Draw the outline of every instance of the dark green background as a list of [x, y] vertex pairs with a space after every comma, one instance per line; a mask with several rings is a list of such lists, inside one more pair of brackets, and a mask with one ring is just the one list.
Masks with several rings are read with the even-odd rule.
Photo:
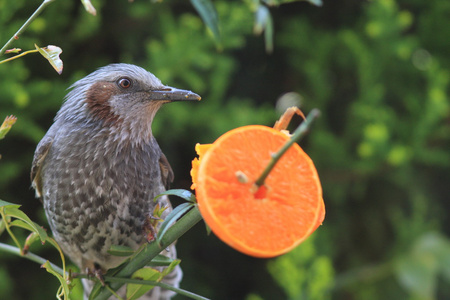
[[[269, 260], [250, 258], [231, 249], [212, 235], [207, 236], [203, 225], [198, 225], [179, 240], [178, 249], [185, 275], [181, 287], [214, 299], [450, 299], [449, 185], [450, 181], [450, 128], [449, 103], [450, 59], [450, 2], [437, 0], [325, 1], [321, 8], [305, 2], [296, 2], [270, 8], [274, 26], [274, 52], [266, 53], [264, 37], [252, 33], [255, 20], [252, 1], [214, 1], [220, 18], [221, 46], [217, 45], [189, 1], [118, 1], [92, 0], [99, 14], [95, 17], [87, 14], [79, 1], [54, 1], [13, 46], [26, 50], [51, 44], [63, 48], [64, 71], [60, 77], [41, 56], [33, 54], [0, 66], [0, 119], [13, 113], [19, 119], [6, 138], [0, 142], [0, 199], [21, 204], [23, 211], [40, 224], [47, 224], [42, 208], [30, 188], [29, 171], [35, 147], [50, 125], [70, 84], [101, 66], [114, 62], [134, 63], [151, 71], [166, 84], [193, 91], [203, 96], [201, 103], [175, 103], [163, 107], [157, 115], [153, 127], [155, 135], [173, 168], [176, 176], [173, 188], [190, 188], [189, 170], [196, 143], [209, 143], [228, 130], [242, 125], [257, 124], [272, 125], [281, 113], [276, 107], [282, 94], [295, 91], [294, 99], [301, 99], [301, 108], [306, 112], [319, 107], [322, 115], [307, 138], [300, 143], [316, 164], [322, 182], [327, 213], [323, 224], [310, 239], [287, 255]], [[0, 299], [53, 299], [59, 282], [35, 263], [0, 252]], [[4, 44], [40, 4], [38, 0], [0, 1], [0, 45]], [[57, 252], [48, 246], [35, 245], [33, 251], [58, 263]], [[0, 241], [12, 243], [4, 232]]]

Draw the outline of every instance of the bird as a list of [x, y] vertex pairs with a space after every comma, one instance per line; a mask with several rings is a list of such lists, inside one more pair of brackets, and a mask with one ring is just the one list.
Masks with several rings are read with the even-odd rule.
[[[76, 82], [71, 86], [53, 123], [37, 146], [31, 168], [31, 180], [37, 196], [41, 200], [54, 238], [68, 257], [82, 270], [95, 270], [102, 273], [121, 264], [125, 258], [109, 254], [108, 250], [114, 245], [126, 246], [136, 250], [147, 241], [145, 225], [157, 205], [167, 208], [161, 217], [165, 217], [173, 209], [167, 196], [159, 197], [156, 203], [152, 200], [168, 188], [174, 177], [171, 167], [153, 135], [151, 125], [156, 113], [163, 104], [175, 101], [198, 101], [202, 98], [196, 93], [163, 85], [155, 75], [136, 65], [121, 63], [115, 63], [100, 68]], [[145, 299], [170, 299], [175, 293], [155, 287]], [[178, 287], [182, 277], [182, 270], [178, 266], [162, 280]], [[172, 258], [176, 257], [176, 245], [171, 245], [161, 253]], [[86, 298], [93, 286], [92, 280], [83, 280]]]

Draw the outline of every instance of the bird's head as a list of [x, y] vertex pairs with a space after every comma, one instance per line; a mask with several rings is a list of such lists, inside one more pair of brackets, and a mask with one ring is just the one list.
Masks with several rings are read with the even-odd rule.
[[151, 136], [151, 124], [156, 113], [162, 104], [173, 101], [200, 100], [200, 96], [190, 91], [178, 89], [163, 85], [159, 79], [151, 73], [140, 67], [128, 64], [112, 64], [101, 68], [78, 81], [71, 86], [72, 90], [66, 95], [66, 100], [58, 114], [56, 119], [63, 119], [70, 122], [84, 123], [90, 125], [94, 124], [103, 128], [110, 128], [112, 132], [122, 135], [123, 138], [130, 137], [147, 139]]

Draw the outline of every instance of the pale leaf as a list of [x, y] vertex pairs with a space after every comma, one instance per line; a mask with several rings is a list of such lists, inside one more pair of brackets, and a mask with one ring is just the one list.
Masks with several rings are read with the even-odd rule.
[[95, 16], [96, 16], [97, 13], [95, 8], [92, 4], [90, 0], [81, 0], [82, 3], [86, 11], [91, 14]]
[[63, 70], [63, 63], [59, 56], [62, 53], [62, 49], [59, 47], [51, 45], [49, 45], [46, 47], [40, 47], [35, 44], [36, 49], [38, 50], [41, 55], [49, 61], [52, 66], [58, 73], [59, 74], [61, 74]]

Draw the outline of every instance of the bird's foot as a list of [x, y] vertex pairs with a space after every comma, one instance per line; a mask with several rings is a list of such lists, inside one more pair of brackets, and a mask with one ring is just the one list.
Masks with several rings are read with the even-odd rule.
[[153, 224], [156, 218], [152, 216], [148, 216], [143, 226], [143, 231], [144, 229], [146, 239], [148, 243], [152, 242], [156, 239], [157, 235], [157, 231], [155, 226]]
[[86, 273], [88, 276], [89, 277], [94, 277], [98, 279], [102, 285], [103, 286], [105, 286], [105, 282], [103, 274], [103, 270], [96, 264], [94, 264], [94, 268], [86, 268]]
[[159, 223], [163, 221], [161, 217], [163, 213], [168, 207], [169, 206], [161, 206], [159, 202], [155, 207], [152, 214], [149, 214], [146, 219], [143, 226], [143, 229], [146, 234], [146, 238], [149, 243], [155, 240], [157, 236], [157, 228]]

